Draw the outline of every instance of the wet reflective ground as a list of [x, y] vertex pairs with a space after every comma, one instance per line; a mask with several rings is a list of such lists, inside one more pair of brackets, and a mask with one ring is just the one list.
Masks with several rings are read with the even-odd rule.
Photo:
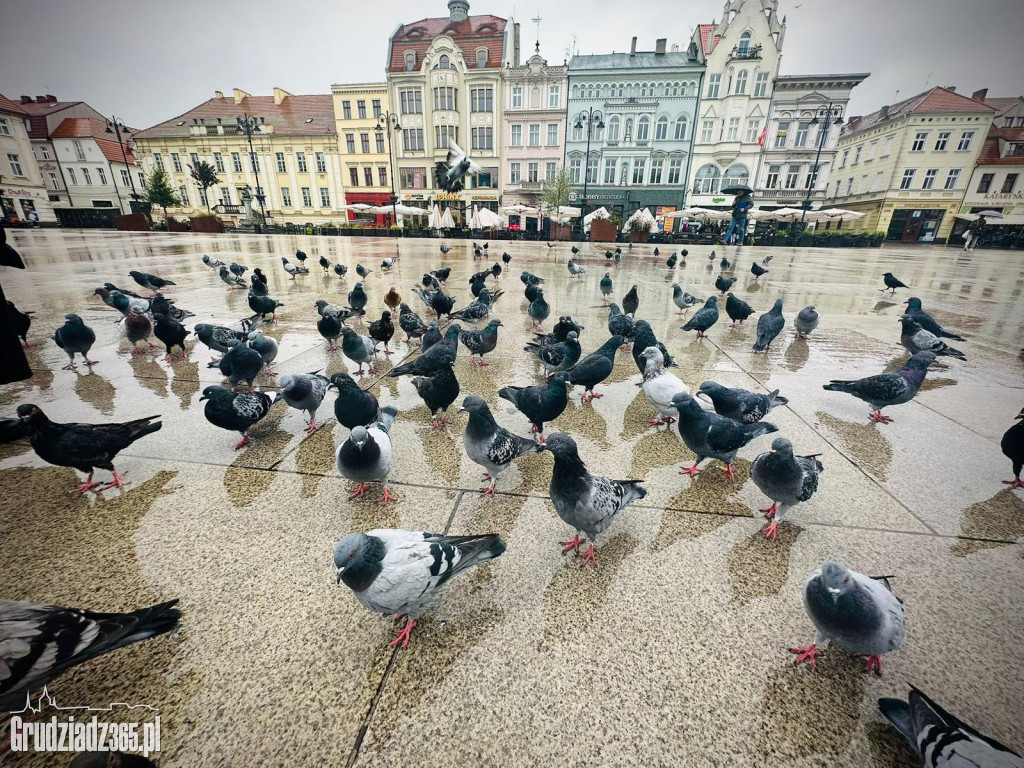
[[[46, 466], [23, 443], [0, 448], [0, 578], [9, 597], [117, 611], [178, 596], [184, 615], [180, 631], [78, 667], [49, 688], [61, 703], [145, 702], [161, 708], [163, 766], [264, 765], [538, 765], [915, 766], [911, 753], [877, 713], [878, 696], [904, 696], [910, 681], [966, 721], [1017, 750], [1024, 749], [1024, 547], [1024, 495], [1000, 484], [1012, 474], [998, 441], [1024, 403], [1024, 261], [1020, 253], [942, 249], [716, 249], [736, 264], [736, 293], [761, 313], [782, 297], [788, 325], [767, 356], [752, 354], [755, 321], [733, 331], [724, 316], [701, 343], [679, 329], [670, 283], [705, 298], [721, 268], [696, 246], [674, 271], [640, 245], [610, 269], [618, 301], [635, 282], [643, 316], [679, 362], [678, 375], [694, 388], [706, 379], [754, 390], [780, 389], [791, 403], [769, 417], [802, 453], [820, 453], [825, 467], [817, 495], [787, 515], [776, 542], [766, 541], [757, 509], [768, 503], [749, 479], [749, 462], [771, 442], [763, 437], [741, 451], [732, 483], [714, 461], [693, 481], [677, 473], [692, 457], [674, 431], [654, 428], [631, 356], [622, 352], [602, 399], [581, 406], [579, 389], [552, 428], [572, 434], [592, 472], [646, 479], [649, 496], [623, 513], [599, 540], [597, 570], [561, 554], [557, 542], [571, 535], [546, 498], [552, 460], [545, 454], [527, 456], [499, 479], [497, 498], [478, 497], [480, 469], [461, 450], [462, 416], [446, 432], [431, 431], [427, 412], [408, 379], [361, 379], [398, 410], [392, 489], [399, 503], [349, 502], [332, 454], [346, 431], [334, 422], [331, 395], [318, 414], [324, 428], [307, 437], [301, 415], [280, 403], [252, 433], [254, 443], [236, 454], [236, 437], [205, 422], [200, 389], [220, 380], [209, 349], [190, 338], [188, 361], [163, 362], [156, 353], [133, 358], [111, 311], [91, 291], [107, 280], [131, 288], [130, 268], [155, 273], [178, 283], [165, 292], [202, 322], [229, 323], [249, 314], [244, 291], [228, 292], [200, 255], [262, 267], [282, 308], [268, 332], [281, 342], [277, 372], [356, 369], [316, 333], [315, 299], [344, 303], [358, 261], [375, 270], [365, 284], [376, 317], [392, 284], [425, 317], [410, 287], [428, 268], [451, 266], [448, 288], [462, 307], [472, 298], [466, 280], [508, 250], [514, 260], [501, 278], [499, 346], [482, 372], [471, 368], [463, 348], [456, 367], [463, 393], [484, 396], [502, 425], [527, 435], [528, 422], [496, 397], [500, 386], [540, 382], [539, 367], [521, 348], [530, 335], [519, 271], [544, 276], [553, 319], [567, 313], [586, 326], [580, 342], [588, 353], [608, 337], [597, 284], [606, 269], [603, 247], [582, 246], [583, 280], [568, 279], [568, 247], [493, 242], [483, 264], [461, 240], [442, 258], [437, 241], [20, 231], [11, 237], [30, 269], [1, 275], [9, 299], [37, 313], [30, 333], [33, 380], [0, 388], [0, 416], [33, 401], [55, 420], [103, 422], [161, 414], [164, 428], [120, 454], [130, 487], [82, 497], [67, 492], [79, 479], [73, 470]], [[498, 561], [458, 578], [420, 623], [407, 651], [389, 650], [394, 621], [366, 611], [335, 581], [330, 550], [343, 533], [377, 527], [504, 535], [509, 549]], [[865, 675], [862, 660], [830, 648], [814, 671], [794, 668], [787, 648], [810, 643], [814, 631], [800, 604], [803, 578], [828, 557], [868, 574], [890, 574], [908, 615], [905, 647], [884, 659], [884, 676]], [[854, 378], [900, 367], [898, 315], [906, 296], [915, 294], [942, 324], [965, 335], [967, 360], [934, 365], [916, 401], [890, 410], [892, 425], [869, 425], [865, 403], [820, 387], [831, 378]], [[97, 332], [93, 370], [62, 371], [66, 358], [50, 338], [66, 312], [77, 312]], [[794, 340], [792, 317], [806, 304], [815, 304], [823, 320], [809, 340]], [[290, 281], [279, 264], [299, 247], [308, 252], [311, 274]], [[878, 290], [886, 270], [914, 288], [892, 298]], [[319, 274], [318, 256], [349, 265], [348, 279]], [[754, 283], [749, 264], [771, 253], [770, 272]], [[380, 261], [397, 251], [403, 257], [391, 274], [381, 274]], [[65, 765], [35, 756], [12, 765]]]

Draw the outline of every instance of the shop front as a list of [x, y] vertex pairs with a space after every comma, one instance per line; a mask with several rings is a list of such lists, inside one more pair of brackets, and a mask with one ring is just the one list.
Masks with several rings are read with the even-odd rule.
[[[665, 214], [680, 209], [683, 188], [667, 188], [635, 189], [619, 187], [588, 187], [585, 214], [603, 206], [621, 221], [625, 221], [640, 208], [647, 208], [657, 218], [657, 223], [651, 231], [654, 235], [672, 231], [675, 219], [669, 219], [667, 223], [662, 218]], [[577, 188], [570, 196], [570, 205], [582, 208], [584, 200], [581, 188]]]
[[935, 243], [946, 211], [945, 209], [930, 209], [916, 208], [912, 209], [896, 208], [893, 212], [888, 226], [886, 240], [891, 241], [897, 241], [905, 243]]
[[[374, 206], [387, 206], [391, 204], [390, 193], [382, 192], [345, 192], [346, 205], [363, 204]], [[385, 227], [390, 225], [390, 216], [363, 212], [356, 210], [347, 210], [349, 222], [356, 223], [366, 226], [376, 226]]]
[[9, 223], [17, 223], [34, 224], [40, 222], [54, 222], [53, 208], [46, 191], [33, 187], [0, 186], [0, 206], [4, 220]]

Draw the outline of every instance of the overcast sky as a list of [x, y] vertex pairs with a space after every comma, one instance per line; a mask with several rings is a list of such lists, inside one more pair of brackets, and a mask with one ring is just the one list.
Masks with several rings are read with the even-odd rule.
[[[0, 92], [16, 101], [20, 95], [53, 94], [63, 100], [84, 100], [105, 114], [116, 114], [132, 126], [145, 127], [176, 116], [220, 91], [238, 87], [255, 94], [269, 94], [274, 85], [294, 93], [329, 93], [331, 83], [383, 81], [388, 37], [399, 23], [448, 14], [445, 0], [402, 0], [356, 4], [348, 0], [176, 0], [170, 3], [153, 0], [5, 0], [0, 18]], [[868, 72], [872, 75], [854, 90], [849, 114], [866, 113], [880, 106], [936, 85], [954, 85], [963, 94], [988, 86], [990, 95], [1013, 96], [1024, 94], [1024, 0], [780, 0], [779, 13], [788, 17], [781, 74]], [[638, 50], [653, 50], [657, 36], [686, 45], [694, 25], [721, 19], [723, 4], [720, 0], [689, 0], [683, 3], [660, 0], [526, 0], [471, 0], [471, 12], [516, 17], [522, 24], [523, 51], [529, 56], [537, 27], [530, 20], [540, 14], [541, 53], [552, 62], [561, 62], [570, 45], [583, 54], [628, 50], [631, 35], [639, 36]]]

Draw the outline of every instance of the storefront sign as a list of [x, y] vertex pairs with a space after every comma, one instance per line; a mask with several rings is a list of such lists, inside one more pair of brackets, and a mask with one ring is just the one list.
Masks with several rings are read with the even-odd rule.
[[40, 190], [33, 190], [29, 188], [25, 188], [3, 187], [0, 193], [6, 196], [21, 198], [30, 198], [34, 197], [42, 200], [45, 196], [44, 192]]
[[434, 201], [461, 201], [461, 195], [458, 193], [439, 193], [434, 195]]
[[998, 193], [992, 192], [994, 193], [988, 193], [981, 196], [984, 201], [995, 201], [1024, 200], [1024, 192]]

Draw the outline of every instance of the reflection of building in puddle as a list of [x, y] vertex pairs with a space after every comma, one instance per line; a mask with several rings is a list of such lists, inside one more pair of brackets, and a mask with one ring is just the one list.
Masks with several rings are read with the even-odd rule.
[[803, 529], [785, 520], [778, 528], [778, 539], [769, 540], [760, 529], [747, 538], [740, 541], [728, 552], [727, 561], [733, 602], [742, 606], [759, 597], [770, 597], [778, 594], [789, 575], [789, 557], [794, 542]]
[[[461, 459], [464, 452], [458, 423], [453, 424], [444, 429], [434, 429], [431, 425], [431, 415], [425, 404], [408, 411], [408, 420], [416, 425], [414, 433], [420, 442], [420, 446], [409, 445], [404, 448], [425, 458], [433, 483], [451, 487], [459, 485], [461, 470]], [[454, 403], [448, 410], [449, 418], [455, 418], [458, 404]], [[480, 478], [475, 464], [473, 480]], [[425, 478], [416, 482], [432, 482]]]
[[[573, 436], [579, 442], [579, 437], [584, 437], [592, 441], [603, 449], [607, 450], [612, 448], [612, 444], [608, 439], [608, 424], [593, 404], [584, 404], [570, 396], [569, 402], [566, 409], [551, 428], [546, 427], [545, 431], [547, 435], [554, 431], [563, 431]], [[582, 387], [575, 388], [582, 393]]]
[[[458, 515], [462, 517], [464, 513], [468, 514], [466, 531], [485, 531], [489, 533], [496, 533], [507, 539], [527, 501], [527, 496], [498, 495], [492, 498], [480, 499], [479, 495], [466, 492], [460, 503]], [[451, 535], [460, 535], [464, 531], [453, 531]]]
[[648, 421], [656, 418], [660, 415], [647, 399], [640, 388], [636, 388], [636, 395], [626, 408], [624, 412], [624, 419], [623, 428], [619, 436], [623, 440], [630, 440], [655, 428], [649, 426]]
[[87, 374], [77, 374], [75, 381], [75, 391], [80, 399], [94, 406], [103, 414], [109, 416], [113, 414], [114, 410], [115, 387], [104, 377], [96, 373], [91, 372]]
[[[1005, 488], [989, 499], [974, 504], [966, 508], [962, 514], [960, 535], [971, 538], [958, 540], [951, 549], [952, 554], [963, 557], [985, 549], [1002, 546], [1006, 543], [1015, 541], [1024, 534], [1024, 501], [1012, 490]], [[971, 539], [993, 539], [997, 541], [980, 541]]]
[[278, 473], [267, 470], [261, 470], [238, 466], [231, 466], [226, 469], [223, 479], [224, 486], [232, 503], [237, 507], [245, 507], [250, 505], [266, 493]]
[[872, 422], [856, 424], [841, 420], [826, 412], [818, 411], [814, 415], [822, 425], [838, 436], [846, 450], [857, 465], [870, 471], [881, 481], [887, 480], [887, 472], [892, 460], [892, 447], [883, 435], [878, 425]]
[[165, 397], [169, 382], [169, 378], [167, 370], [148, 354], [140, 356], [133, 356], [132, 367], [135, 378], [145, 387], [161, 397]]

